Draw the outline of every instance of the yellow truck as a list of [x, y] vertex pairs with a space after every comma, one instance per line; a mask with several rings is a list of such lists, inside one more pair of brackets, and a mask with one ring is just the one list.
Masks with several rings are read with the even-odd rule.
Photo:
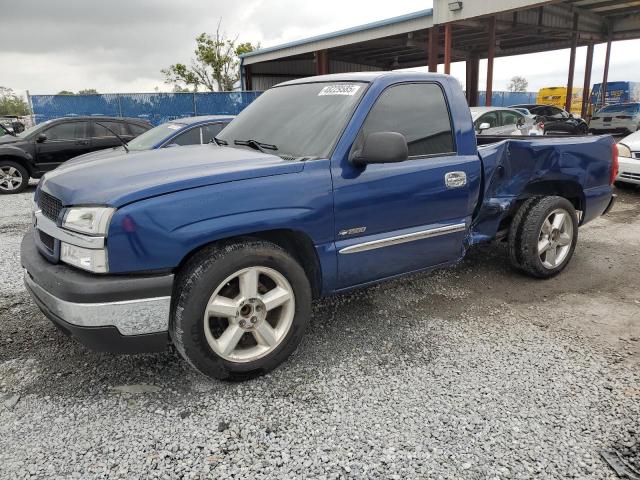
[[[564, 109], [566, 104], [567, 88], [565, 87], [546, 87], [539, 90], [536, 101], [539, 104], [552, 105]], [[572, 94], [571, 106], [570, 113], [581, 115], [583, 88], [574, 88]]]

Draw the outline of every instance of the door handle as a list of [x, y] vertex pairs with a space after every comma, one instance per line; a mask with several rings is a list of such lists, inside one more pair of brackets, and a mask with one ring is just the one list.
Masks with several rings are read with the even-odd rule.
[[467, 183], [467, 177], [465, 171], [456, 171], [452, 172], [445, 173], [445, 184], [447, 188], [459, 188], [465, 186]]
[[88, 140], [79, 140], [74, 143], [77, 145], [87, 145], [89, 144]]

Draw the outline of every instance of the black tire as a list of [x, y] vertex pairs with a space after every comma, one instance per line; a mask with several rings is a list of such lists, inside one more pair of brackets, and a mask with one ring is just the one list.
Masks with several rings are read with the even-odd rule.
[[[575, 209], [569, 201], [563, 197], [552, 196], [541, 198], [532, 204], [521, 220], [519, 235], [515, 235], [514, 241], [515, 257], [520, 262], [517, 266], [526, 273], [537, 278], [548, 278], [556, 275], [564, 269], [572, 258], [578, 238], [578, 221]], [[563, 260], [553, 268], [545, 267], [538, 251], [538, 247], [543, 223], [554, 210], [564, 210], [569, 216], [572, 228], [572, 233], [569, 248]]]
[[[245, 380], [267, 373], [285, 361], [296, 349], [308, 325], [311, 312], [311, 290], [309, 281], [303, 269], [284, 249], [270, 242], [248, 239], [248, 240], [206, 247], [191, 258], [176, 277], [169, 330], [173, 343], [183, 358], [197, 370], [207, 376], [223, 380]], [[233, 362], [219, 356], [210, 346], [205, 335], [204, 312], [212, 293], [230, 276], [243, 269], [256, 266], [269, 268], [275, 270], [286, 278], [292, 288], [294, 297], [294, 317], [287, 333], [273, 351], [256, 360], [248, 362]]]
[[522, 268], [522, 260], [519, 247], [521, 240], [523, 220], [533, 206], [544, 197], [535, 196], [525, 200], [520, 206], [511, 223], [508, 236], [509, 254], [510, 260], [512, 265], [517, 268]]
[[[27, 188], [29, 180], [29, 174], [26, 168], [19, 163], [8, 160], [0, 160], [0, 194], [15, 194], [23, 192]], [[10, 184], [8, 180], [3, 183], [5, 170], [14, 169], [12, 177], [21, 179], [19, 184], [15, 184], [13, 179]], [[12, 188], [8, 188], [11, 184]]]
[[581, 124], [578, 129], [578, 133], [581, 135], [587, 135], [589, 132], [588, 126], [585, 124]]

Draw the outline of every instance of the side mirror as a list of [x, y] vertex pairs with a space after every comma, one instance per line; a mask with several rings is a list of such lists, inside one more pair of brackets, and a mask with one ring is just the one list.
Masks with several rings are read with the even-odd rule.
[[408, 144], [403, 134], [396, 132], [375, 132], [367, 135], [364, 140], [361, 150], [354, 155], [353, 160], [355, 164], [361, 165], [377, 163], [394, 163], [404, 161], [408, 159]]
[[47, 137], [43, 132], [36, 137], [36, 142], [38, 143], [42, 143], [46, 141], [47, 139]]
[[568, 117], [571, 118], [575, 118], [573, 114], [571, 113], [569, 113]]
[[491, 125], [487, 122], [483, 122], [485, 123], [481, 123], [478, 128], [478, 131], [483, 132], [481, 131], [487, 130], [491, 128]]

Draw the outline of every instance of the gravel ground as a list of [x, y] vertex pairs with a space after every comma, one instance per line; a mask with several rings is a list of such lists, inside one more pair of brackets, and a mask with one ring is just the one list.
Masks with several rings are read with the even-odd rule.
[[576, 255], [566, 272], [554, 279], [538, 282], [510, 269], [504, 245], [475, 248], [457, 268], [417, 276], [316, 303], [311, 327], [296, 354], [283, 367], [258, 380], [237, 384], [207, 380], [192, 371], [174, 352], [154, 355], [118, 356], [90, 352], [58, 332], [31, 303], [22, 285], [18, 245], [29, 224], [29, 204], [32, 192], [0, 199], [0, 478], [411, 478], [456, 479], [548, 478], [615, 479], [617, 474], [599, 457], [600, 449], [616, 449], [638, 462], [640, 403], [640, 190], [625, 188], [613, 213], [581, 229]]

